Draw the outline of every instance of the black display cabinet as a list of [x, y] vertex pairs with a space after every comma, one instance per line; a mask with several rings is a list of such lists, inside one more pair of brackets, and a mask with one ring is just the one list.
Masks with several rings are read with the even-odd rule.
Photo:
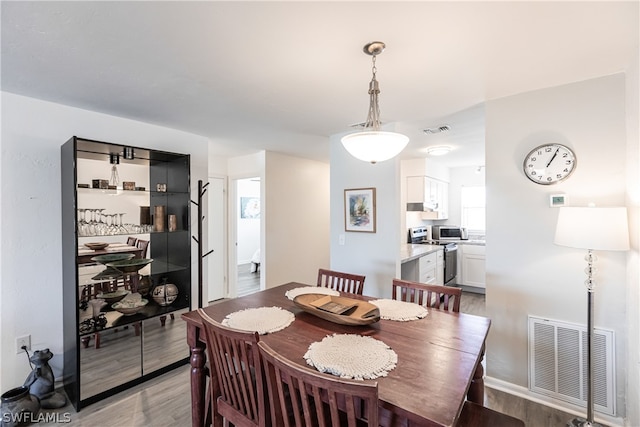
[[[190, 166], [189, 155], [85, 139], [74, 136], [61, 146], [64, 364], [63, 382], [65, 390], [76, 410], [188, 362], [189, 350], [186, 344], [186, 327], [179, 314], [191, 310]], [[134, 273], [127, 273], [93, 260], [84, 243], [110, 243], [105, 251], [136, 251], [130, 247], [122, 248], [129, 238], [149, 242], [147, 253], [133, 252], [135, 257], [153, 260], [144, 268]], [[96, 318], [92, 306], [103, 305], [97, 298], [117, 290], [130, 292], [123, 301], [140, 298], [149, 302], [135, 314], [125, 315], [113, 307], [113, 302], [104, 304]], [[169, 304], [154, 294], [155, 287], [164, 284], [173, 284], [178, 292], [176, 299]]]

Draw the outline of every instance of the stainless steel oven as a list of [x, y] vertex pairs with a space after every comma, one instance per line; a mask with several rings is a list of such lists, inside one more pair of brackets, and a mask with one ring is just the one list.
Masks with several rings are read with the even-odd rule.
[[417, 244], [426, 244], [439, 245], [443, 246], [444, 278], [444, 284], [454, 284], [455, 278], [457, 274], [457, 255], [458, 245], [453, 240], [429, 240], [429, 231], [427, 227], [414, 227], [409, 229], [408, 236], [408, 243]]

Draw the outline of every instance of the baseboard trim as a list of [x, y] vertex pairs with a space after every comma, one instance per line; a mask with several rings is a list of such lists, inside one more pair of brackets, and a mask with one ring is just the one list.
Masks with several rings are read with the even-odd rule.
[[[586, 409], [572, 404], [554, 399], [532, 392], [527, 388], [491, 377], [487, 376], [485, 379], [485, 386], [507, 393], [559, 410], [578, 416], [585, 417]], [[624, 427], [625, 423], [623, 418], [610, 416], [605, 414], [595, 413], [595, 421], [605, 424], [612, 427]]]

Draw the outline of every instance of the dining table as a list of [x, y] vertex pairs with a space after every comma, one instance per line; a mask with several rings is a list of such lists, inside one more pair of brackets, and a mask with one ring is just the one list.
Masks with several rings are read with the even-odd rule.
[[[211, 317], [220, 322], [232, 313], [250, 308], [279, 307], [294, 314], [295, 320], [284, 329], [259, 337], [278, 353], [296, 363], [307, 366], [304, 356], [310, 345], [334, 334], [354, 334], [371, 337], [383, 342], [397, 354], [397, 365], [384, 376], [374, 379], [378, 384], [380, 424], [387, 426], [455, 426], [466, 399], [482, 405], [484, 397], [483, 369], [482, 362], [486, 339], [491, 323], [489, 318], [462, 313], [455, 313], [428, 308], [425, 318], [410, 321], [380, 320], [371, 324], [352, 326], [331, 322], [300, 308], [284, 294], [288, 291], [306, 286], [302, 283], [291, 282], [249, 295], [217, 302], [204, 308]], [[190, 362], [191, 368], [190, 378], [192, 413], [192, 427], [204, 426], [210, 409], [215, 416], [215, 398], [206, 399], [207, 376], [215, 373], [206, 368], [206, 339], [201, 316], [194, 310], [182, 315], [187, 324], [187, 342], [191, 352]], [[343, 293], [345, 297], [368, 301], [381, 298]], [[214, 427], [220, 423], [220, 417], [213, 416]]]

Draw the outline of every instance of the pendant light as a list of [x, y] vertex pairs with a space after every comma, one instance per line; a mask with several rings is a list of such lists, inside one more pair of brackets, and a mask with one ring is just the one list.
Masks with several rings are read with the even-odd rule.
[[383, 42], [376, 41], [366, 44], [363, 49], [364, 53], [372, 56], [372, 79], [369, 85], [370, 104], [366, 121], [364, 125], [364, 130], [344, 136], [341, 141], [346, 150], [352, 155], [360, 160], [370, 162], [373, 164], [393, 158], [397, 155], [405, 148], [409, 141], [408, 137], [398, 133], [385, 131], [381, 131], [380, 113], [378, 95], [380, 91], [376, 77], [376, 56], [384, 51], [385, 45]]

